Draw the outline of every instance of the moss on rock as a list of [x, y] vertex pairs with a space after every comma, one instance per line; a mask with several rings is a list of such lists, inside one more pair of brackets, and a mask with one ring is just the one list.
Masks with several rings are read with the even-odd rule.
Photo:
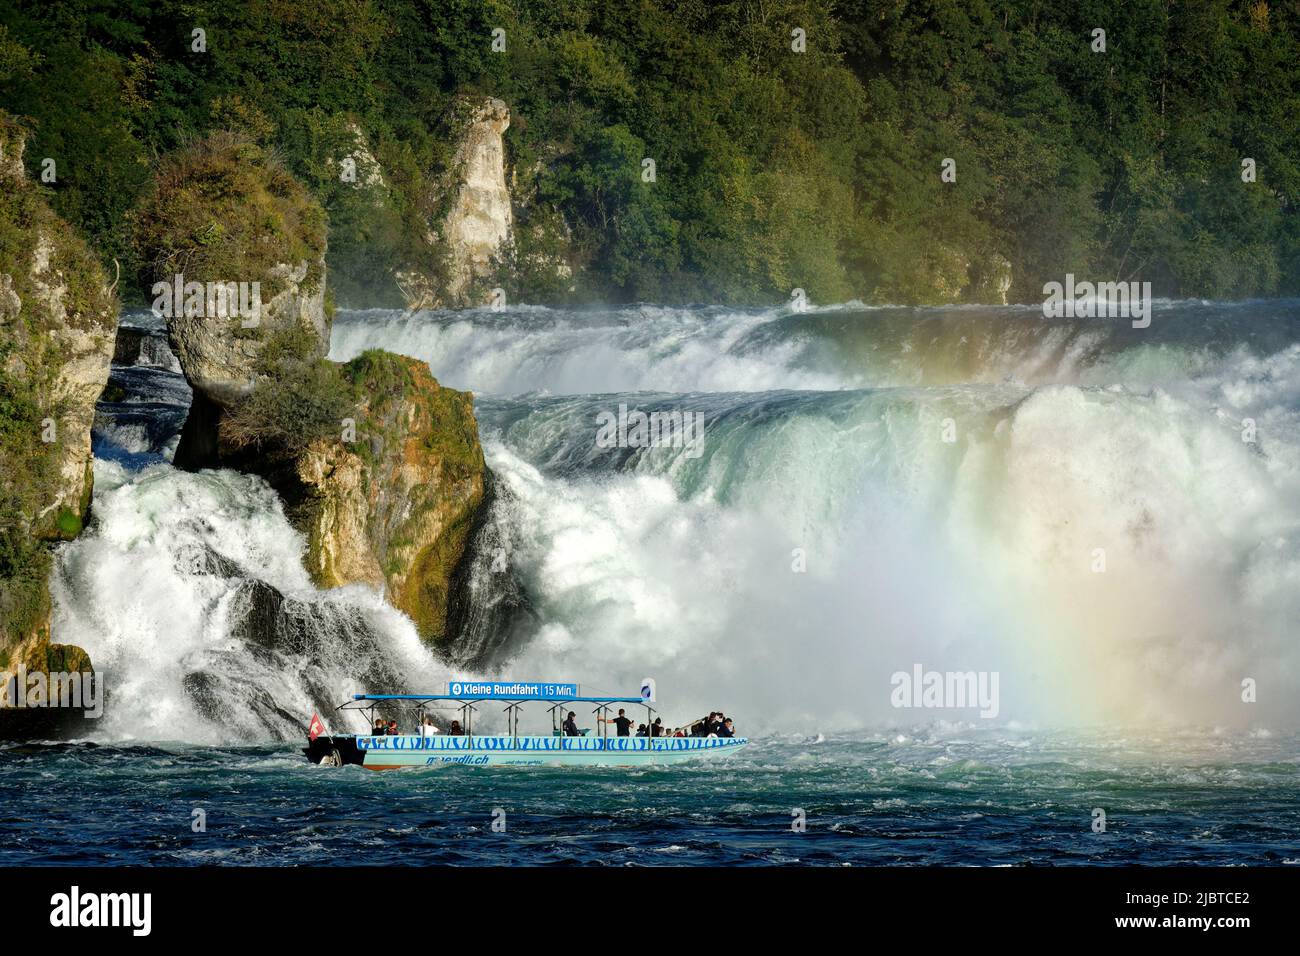
[[[306, 565], [316, 583], [324, 588], [364, 582], [384, 591], [392, 604], [412, 617], [423, 639], [435, 644], [448, 639], [447, 616], [453, 579], [484, 496], [486, 470], [470, 393], [439, 386], [423, 362], [381, 351], [368, 351], [344, 366], [300, 356], [297, 370], [291, 362], [277, 363], [281, 376], [260, 378], [252, 398], [233, 409], [222, 425], [221, 462], [264, 475], [282, 496], [291, 522], [308, 537]], [[336, 408], [332, 435], [308, 426], [291, 435], [279, 415], [287, 408], [296, 421], [303, 413], [296, 398], [304, 381], [334, 382], [346, 405]], [[307, 402], [331, 403], [337, 399], [314, 393]]]
[[356, 445], [366, 463], [369, 539], [383, 570], [391, 602], [413, 618], [422, 636], [436, 642], [447, 638], [447, 612], [453, 575], [463, 557], [475, 516], [483, 501], [486, 471], [471, 394], [440, 386], [425, 363], [386, 352], [369, 351], [354, 359], [345, 370], [353, 385], [359, 413]]
[[198, 282], [267, 277], [263, 295], [269, 299], [284, 289], [284, 278], [270, 275], [277, 263], [306, 262], [309, 268], [301, 284], [306, 292], [314, 292], [324, 283], [325, 213], [273, 154], [240, 134], [220, 131], [162, 160], [152, 188], [132, 217], [134, 243], [149, 272], [148, 281], [166, 280], [178, 273]]
[[[143, 276], [158, 309], [166, 315], [170, 342], [193, 389], [221, 407], [228, 406], [250, 395], [260, 353], [270, 340], [285, 333], [302, 333], [318, 358], [328, 351], [330, 319], [325, 277], [326, 219], [323, 209], [269, 151], [239, 135], [219, 131], [162, 161], [150, 190], [132, 216], [133, 242], [147, 274]], [[176, 292], [176, 286], [194, 283], [232, 290], [249, 309], [234, 309], [216, 301], [214, 292], [198, 296], [204, 307], [192, 309], [188, 292]], [[189, 461], [189, 448], [211, 437], [196, 435], [188, 425], [176, 457], [181, 465], [203, 466], [207, 461]]]

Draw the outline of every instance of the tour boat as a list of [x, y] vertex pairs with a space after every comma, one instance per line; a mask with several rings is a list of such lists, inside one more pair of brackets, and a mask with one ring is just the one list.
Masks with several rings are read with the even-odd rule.
[[[653, 725], [654, 681], [647, 679], [637, 697], [583, 696], [577, 684], [495, 681], [451, 681], [446, 694], [356, 694], [336, 709], [364, 712], [373, 727], [376, 711], [402, 709], [406, 716], [414, 715], [416, 728], [423, 726], [426, 710], [452, 705], [459, 710], [462, 734], [447, 734], [447, 726], [433, 733], [367, 735], [330, 733], [314, 714], [304, 752], [311, 762], [328, 766], [357, 765], [376, 770], [455, 764], [474, 766], [529, 766], [550, 765], [627, 767], [662, 764], [735, 753], [748, 742], [746, 738], [710, 736], [619, 736], [609, 732], [614, 720], [607, 715], [620, 705], [645, 706], [647, 729]], [[474, 735], [471, 723], [480, 703], [500, 702], [507, 719], [507, 734]], [[520, 708], [529, 703], [549, 704], [552, 726], [551, 735], [519, 734]], [[576, 735], [564, 735], [561, 724], [572, 705], [595, 705], [591, 712], [597, 716], [597, 733], [585, 730]]]

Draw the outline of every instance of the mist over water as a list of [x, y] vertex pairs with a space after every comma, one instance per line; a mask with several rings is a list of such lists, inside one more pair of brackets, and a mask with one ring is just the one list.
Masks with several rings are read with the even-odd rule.
[[[1047, 321], [1033, 308], [900, 309], [839, 306], [805, 312], [642, 307], [594, 312], [343, 313], [335, 327], [333, 358], [380, 346], [427, 360], [441, 381], [475, 390], [490, 466], [513, 493], [508, 504], [519, 539], [511, 560], [540, 611], [538, 633], [506, 670], [573, 673], [604, 688], [633, 686], [647, 673], [691, 713], [721, 706], [746, 713], [749, 726], [812, 728], [923, 720], [936, 714], [890, 707], [889, 675], [912, 667], [1001, 672], [1001, 719], [1035, 723], [1295, 725], [1300, 681], [1292, 632], [1300, 597], [1300, 302], [1224, 304], [1163, 301], [1149, 330], [1120, 320]], [[707, 438], [698, 457], [681, 448], [602, 449], [594, 441], [597, 417], [619, 407], [704, 412]], [[1249, 676], [1268, 689], [1253, 706], [1241, 704], [1241, 681]], [[1254, 421], [1254, 442], [1242, 441], [1244, 419]]]
[[[975, 710], [893, 709], [889, 676], [919, 663], [930, 670], [998, 672], [1000, 726], [1192, 724], [1283, 731], [1298, 726], [1300, 678], [1293, 630], [1300, 605], [1300, 302], [1158, 303], [1151, 329], [1100, 319], [1048, 322], [1034, 309], [832, 307], [813, 311], [639, 308], [574, 312], [538, 308], [450, 313], [341, 312], [335, 322], [332, 359], [379, 347], [425, 359], [442, 383], [474, 391], [486, 455], [500, 489], [475, 568], [476, 606], [518, 590], [531, 611], [522, 621], [482, 612], [466, 653], [474, 673], [575, 680], [588, 692], [628, 692], [653, 675], [670, 724], [723, 707], [748, 735], [947, 723], [986, 725]], [[436, 690], [471, 668], [434, 661], [407, 620], [364, 587], [318, 592], [301, 569], [302, 544], [262, 481], [226, 472], [183, 474], [169, 468], [167, 431], [149, 433], [122, 403], [101, 407], [94, 523], [62, 551], [55, 583], [57, 634], [86, 648], [111, 679], [105, 736], [208, 741], [297, 738], [312, 709], [326, 711], [353, 691]], [[603, 448], [595, 440], [599, 415], [629, 409], [703, 413], [706, 437], [698, 448]], [[184, 407], [163, 366], [144, 372], [159, 406]], [[1242, 679], [1258, 680], [1258, 704], [1241, 703]], [[1242, 441], [1243, 419], [1254, 421], [1254, 442]], [[508, 569], [491, 570], [499, 546]]]
[[1028, 384], [1151, 385], [1210, 375], [1224, 359], [1235, 354], [1265, 358], [1300, 344], [1300, 300], [1264, 300], [1234, 303], [1155, 300], [1152, 327], [1134, 330], [1126, 319], [1044, 319], [1039, 306], [868, 307], [857, 303], [810, 308], [801, 312], [785, 309], [673, 308], [649, 305], [577, 311], [532, 307], [413, 313], [379, 309], [339, 311], [334, 326], [331, 357], [345, 361], [368, 348], [381, 347], [425, 360], [441, 382], [480, 393], [511, 395], [524, 393], [579, 394], [633, 391], [706, 392], [991, 384], [1013, 381]]

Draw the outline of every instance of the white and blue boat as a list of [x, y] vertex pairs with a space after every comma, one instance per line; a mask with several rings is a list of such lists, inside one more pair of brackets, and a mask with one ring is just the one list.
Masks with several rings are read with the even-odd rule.
[[[363, 712], [372, 726], [377, 714], [401, 712], [422, 729], [426, 714], [456, 709], [461, 717], [449, 726], [464, 732], [366, 735], [328, 733], [314, 718], [305, 753], [311, 762], [328, 766], [358, 765], [375, 770], [459, 764], [474, 766], [532, 766], [549, 765], [630, 767], [661, 764], [732, 754], [748, 743], [747, 738], [691, 735], [688, 728], [666, 731], [660, 736], [619, 736], [608, 732], [613, 721], [608, 715], [621, 704], [645, 707], [647, 728], [654, 726], [654, 681], [646, 680], [638, 697], [585, 696], [576, 684], [505, 681], [452, 681], [446, 694], [355, 694], [337, 710]], [[508, 732], [482, 735], [473, 733], [474, 716], [486, 702], [504, 703]], [[519, 733], [520, 709], [529, 704], [548, 704], [553, 729], [549, 735]], [[565, 735], [562, 720], [572, 706], [593, 705], [599, 731]]]

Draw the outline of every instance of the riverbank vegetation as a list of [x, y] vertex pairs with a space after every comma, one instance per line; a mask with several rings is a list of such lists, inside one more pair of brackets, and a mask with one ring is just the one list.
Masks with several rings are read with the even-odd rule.
[[[1300, 293], [1300, 9], [1264, 0], [927, 0], [601, 2], [597, 0], [315, 0], [89, 0], [73, 3], [22, 0], [0, 12], [0, 105], [32, 122], [28, 170], [53, 157], [59, 178], [47, 186], [56, 211], [88, 235], [104, 259], [132, 260], [126, 224], [157, 159], [216, 129], [229, 129], [275, 152], [330, 215], [329, 277], [344, 304], [388, 304], [396, 294], [392, 275], [420, 253], [438, 179], [451, 160], [446, 124], [457, 93], [490, 93], [511, 105], [508, 156], [518, 214], [510, 295], [530, 299], [776, 302], [802, 287], [815, 302], [858, 298], [900, 302], [957, 301], [987, 296], [985, 274], [1009, 260], [1012, 300], [1038, 301], [1043, 283], [1070, 273], [1101, 279], [1150, 280], [1157, 295], [1223, 298]], [[361, 188], [340, 178], [338, 163], [359, 130], [382, 175], [382, 188]], [[572, 263], [572, 282], [526, 265], [556, 256]], [[941, 179], [944, 159], [955, 162], [955, 182]], [[1253, 161], [1255, 181], [1243, 181], [1243, 160]]]

